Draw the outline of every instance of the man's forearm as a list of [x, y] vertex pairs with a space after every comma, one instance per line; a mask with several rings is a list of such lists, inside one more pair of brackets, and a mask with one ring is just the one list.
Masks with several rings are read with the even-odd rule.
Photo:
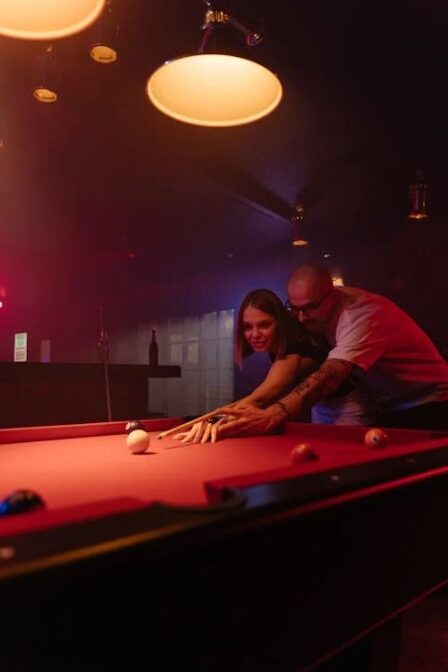
[[308, 410], [316, 403], [324, 399], [335, 391], [339, 386], [350, 374], [353, 366], [347, 361], [335, 359], [329, 359], [324, 362], [319, 369], [311, 374], [304, 380], [289, 394], [281, 399], [282, 406], [286, 408], [288, 415], [292, 418]]

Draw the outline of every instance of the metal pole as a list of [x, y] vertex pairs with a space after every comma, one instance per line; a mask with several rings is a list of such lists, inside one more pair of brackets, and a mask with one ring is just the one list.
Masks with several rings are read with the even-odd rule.
[[100, 306], [100, 329], [99, 348], [104, 369], [105, 390], [106, 396], [107, 418], [109, 422], [112, 420], [112, 415], [110, 394], [109, 375], [109, 340], [107, 331], [104, 326], [103, 312], [103, 308]]

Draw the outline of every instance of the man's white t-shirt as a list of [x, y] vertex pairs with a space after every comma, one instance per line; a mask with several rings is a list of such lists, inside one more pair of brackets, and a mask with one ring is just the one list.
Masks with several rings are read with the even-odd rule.
[[354, 373], [362, 378], [373, 391], [381, 409], [385, 411], [401, 410], [431, 402], [448, 400], [448, 365], [425, 332], [401, 309], [386, 297], [356, 288], [336, 288], [340, 298], [339, 317], [329, 325], [326, 335], [331, 347], [328, 357], [345, 360], [355, 364]]

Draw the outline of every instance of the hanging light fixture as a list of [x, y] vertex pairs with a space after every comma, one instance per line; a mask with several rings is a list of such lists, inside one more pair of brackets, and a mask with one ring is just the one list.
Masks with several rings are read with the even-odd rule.
[[291, 244], [295, 247], [300, 247], [305, 246], [309, 244], [308, 238], [304, 235], [304, 210], [303, 206], [298, 202], [295, 207], [295, 211], [291, 218]]
[[416, 173], [416, 180], [409, 186], [410, 209], [408, 215], [408, 220], [424, 220], [428, 218], [427, 206], [428, 192], [428, 186], [422, 171], [418, 170]]
[[38, 58], [38, 70], [36, 78], [36, 84], [33, 89], [33, 96], [39, 103], [48, 104], [57, 102], [58, 98], [56, 79], [56, 72], [53, 45], [48, 45], [43, 52]]
[[96, 37], [89, 53], [92, 60], [101, 64], [111, 64], [117, 60], [117, 55], [116, 44], [119, 27], [118, 23], [114, 18], [112, 11], [112, 0], [106, 0], [106, 8], [102, 16], [97, 23], [95, 27]]
[[204, 1], [208, 7], [202, 27], [204, 34], [197, 54], [166, 62], [153, 73], [148, 80], [146, 89], [148, 97], [155, 107], [165, 114], [179, 121], [202, 126], [219, 127], [234, 126], [253, 122], [266, 116], [276, 108], [282, 97], [282, 86], [277, 76], [265, 67], [249, 59], [224, 53], [204, 53], [212, 35], [216, 28], [229, 24], [245, 35], [247, 46], [252, 47], [258, 44], [262, 39], [261, 35], [249, 29], [239, 21], [227, 13], [211, 9], [210, 2]]
[[345, 285], [343, 274], [339, 268], [333, 268], [330, 273], [333, 285], [333, 286], [337, 287], [341, 287]]
[[17, 38], [34, 40], [39, 39], [51, 40], [64, 37], [82, 31], [97, 19], [104, 6], [106, 0], [0, 0], [0, 35]]

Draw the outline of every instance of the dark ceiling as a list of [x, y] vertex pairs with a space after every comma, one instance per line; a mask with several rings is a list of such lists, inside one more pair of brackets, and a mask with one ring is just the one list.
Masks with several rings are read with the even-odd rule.
[[119, 28], [117, 37], [118, 61], [111, 65], [98, 65], [89, 59], [88, 49], [95, 40], [102, 21], [81, 34], [52, 43], [60, 98], [56, 105], [40, 105], [31, 96], [37, 65], [46, 44], [4, 38], [0, 40], [0, 89], [4, 146], [1, 154], [0, 253], [0, 283], [13, 295], [24, 282], [31, 299], [33, 284], [48, 288], [65, 283], [84, 292], [100, 282], [107, 286], [123, 275], [130, 288], [146, 282], [266, 258], [291, 254], [289, 216], [298, 196], [304, 202], [312, 249], [335, 254], [349, 244], [373, 244], [406, 215], [408, 185], [417, 168], [423, 168], [432, 186], [432, 205], [436, 216], [446, 217], [447, 151], [447, 4], [442, 0], [379, 0], [373, 1], [249, 0], [215, 3], [264, 33], [266, 39], [249, 53], [276, 72], [284, 85], [284, 101], [269, 117], [249, 125], [224, 129], [201, 128], [173, 121], [152, 107], [145, 94], [146, 77], [165, 60], [197, 50], [205, 6], [198, 0], [114, 0], [111, 7]]

